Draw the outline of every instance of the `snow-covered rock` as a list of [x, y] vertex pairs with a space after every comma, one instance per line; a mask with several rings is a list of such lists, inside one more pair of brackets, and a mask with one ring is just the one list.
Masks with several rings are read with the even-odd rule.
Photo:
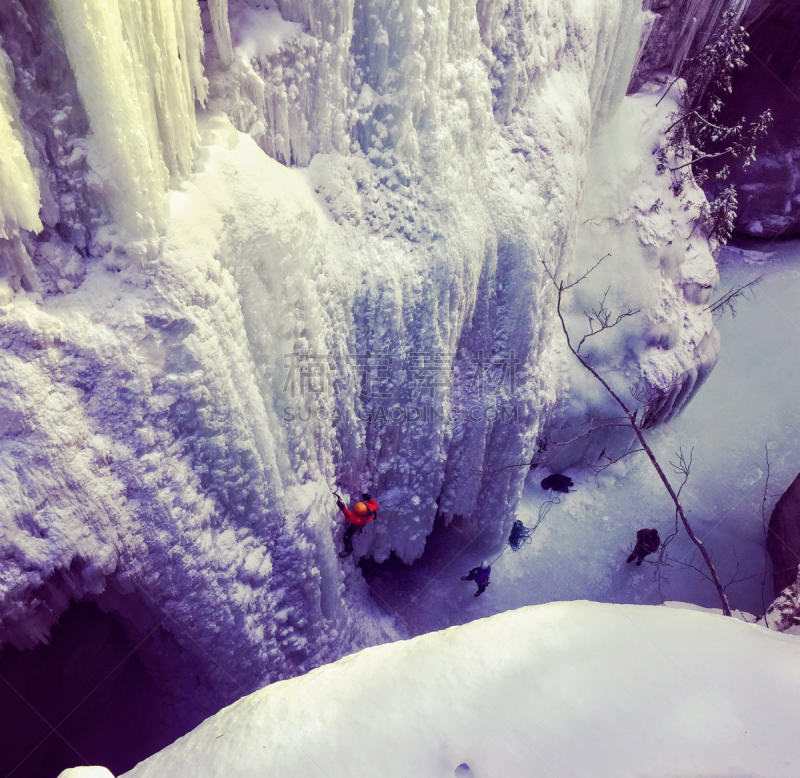
[[800, 569], [798, 569], [794, 582], [779, 593], [775, 600], [770, 606], [765, 615], [765, 621], [769, 627], [778, 631], [796, 635], [800, 635]]
[[57, 778], [113, 778], [112, 774], [107, 768], [100, 766], [81, 766], [83, 767], [70, 768], [61, 772]]
[[785, 0], [762, 0], [749, 6], [745, 24], [752, 32], [749, 43], [750, 51], [746, 57], [747, 66], [737, 79], [721, 116], [725, 123], [734, 124], [743, 118], [750, 123], [756, 121], [762, 112], [769, 109], [773, 118], [768, 134], [758, 142], [755, 161], [744, 170], [737, 162], [731, 165], [731, 181], [736, 185], [740, 204], [736, 226], [739, 231], [764, 238], [800, 234], [800, 102], [796, 98], [800, 85], [800, 8], [796, 3]]
[[800, 657], [796, 640], [741, 621], [688, 610], [575, 602], [525, 608], [410, 640], [369, 649], [295, 679], [278, 683], [240, 700], [126, 774], [127, 778], [201, 778], [267, 775], [348, 777], [359, 776], [527, 776], [536, 775], [605, 776], [788, 776], [800, 773], [800, 747], [794, 734], [800, 722], [796, 701], [800, 692]]
[[770, 517], [768, 532], [766, 543], [773, 565], [773, 573], [776, 591], [780, 591], [792, 585], [796, 580], [798, 563], [800, 565], [800, 475], [798, 475], [780, 497]]
[[770, 109], [773, 119], [768, 135], [759, 141], [755, 162], [743, 170], [740, 163], [728, 157], [711, 162], [712, 175], [727, 163], [731, 169], [729, 182], [736, 185], [739, 207], [736, 227], [740, 232], [766, 238], [796, 234], [800, 231], [800, 132], [797, 127], [800, 114], [796, 97], [800, 83], [800, 49], [796, 43], [800, 35], [800, 8], [792, 0], [646, 0], [643, 6], [648, 15], [643, 49], [631, 81], [631, 91], [638, 91], [645, 83], [665, 74], [677, 75], [688, 56], [695, 56], [711, 37], [723, 14], [732, 9], [750, 35], [746, 67], [734, 80], [732, 94], [726, 98], [721, 117], [724, 125], [734, 126], [740, 121], [755, 122], [764, 110]]

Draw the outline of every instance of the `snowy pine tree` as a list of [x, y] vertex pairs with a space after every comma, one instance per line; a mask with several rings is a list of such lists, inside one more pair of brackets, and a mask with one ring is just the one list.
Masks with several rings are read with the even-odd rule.
[[[747, 123], [744, 117], [732, 125], [724, 124], [720, 118], [726, 96], [731, 93], [735, 74], [746, 66], [745, 56], [749, 49], [747, 44], [748, 32], [739, 24], [735, 10], [729, 10], [722, 18], [717, 32], [696, 57], [687, 60], [680, 74], [685, 83], [678, 116], [667, 131], [665, 147], [659, 152], [659, 167], [661, 171], [670, 170], [675, 176], [672, 188], [676, 195], [680, 194], [688, 180], [693, 176], [696, 183], [704, 187], [709, 181], [709, 161], [724, 157], [741, 158], [743, 169], [755, 160], [756, 142], [766, 133], [772, 118], [769, 110], [764, 111], [756, 121]], [[728, 177], [731, 169], [725, 164], [714, 176], [714, 182], [706, 187], [711, 194], [719, 193], [710, 203], [702, 208], [695, 223], [703, 229], [709, 238], [721, 243], [727, 242], [732, 232], [738, 204], [735, 188], [731, 184], [719, 192], [719, 187]], [[677, 163], [670, 168], [668, 152], [672, 153]]]

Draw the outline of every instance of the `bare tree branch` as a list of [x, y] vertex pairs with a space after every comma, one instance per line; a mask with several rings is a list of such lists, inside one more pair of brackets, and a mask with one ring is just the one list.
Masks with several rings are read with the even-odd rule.
[[656, 104], [656, 108], [660, 103], [666, 96], [671, 89], [674, 84], [682, 77], [679, 75], [673, 80], [667, 88], [664, 93], [659, 99]]
[[[630, 309], [618, 315], [614, 321], [611, 320], [613, 314], [606, 306], [606, 300], [611, 288], [610, 286], [606, 291], [598, 307], [592, 310], [591, 316], [584, 311], [584, 315], [586, 315], [589, 322], [590, 332], [583, 336], [576, 350], [579, 352], [585, 341], [589, 338], [616, 326], [627, 317], [631, 317], [640, 312], [640, 309]], [[594, 325], [595, 320], [598, 324], [599, 328], [595, 330]]]
[[[758, 576], [758, 572], [747, 576], [739, 576], [740, 562], [734, 548], [734, 555], [736, 559], [736, 567], [730, 579], [723, 587], [725, 591], [732, 586], [752, 579]], [[706, 570], [695, 562], [694, 557], [688, 561], [675, 560], [675, 564], [686, 569], [691, 569], [695, 571], [708, 581], [713, 584], [715, 583]]]
[[534, 460], [537, 454], [545, 453], [548, 449], [550, 450], [567, 446], [580, 440], [588, 437], [593, 433], [600, 430], [618, 427], [626, 428], [630, 427], [628, 423], [618, 423], [614, 422], [613, 417], [603, 423], [591, 427], [587, 430], [565, 441], [552, 441], [539, 439], [537, 442], [537, 450], [531, 460], [526, 462], [516, 463], [489, 470], [475, 467], [472, 468], [473, 473], [481, 475], [491, 475], [508, 470], [522, 467], [533, 468], [540, 464]]
[[747, 283], [730, 289], [719, 298], [704, 309], [704, 311], [710, 311], [714, 314], [723, 312], [726, 308], [730, 310], [732, 316], [736, 316], [735, 300], [741, 297], [747, 299], [747, 290], [756, 286], [763, 281], [763, 274]]
[[[564, 290], [567, 290], [575, 286], [582, 281], [600, 265], [605, 259], [612, 255], [608, 253], [602, 257], [588, 270], [579, 278], [575, 281], [568, 285], [564, 286]], [[555, 280], [548, 269], [545, 267], [548, 274], [555, 283]]]
[[590, 466], [594, 473], [596, 475], [630, 455], [633, 454], [644, 451], [644, 448], [635, 448], [627, 451], [621, 455], [615, 458], [612, 458], [606, 454], [604, 449], [599, 458], [603, 458], [608, 461], [603, 466], [594, 465]]
[[606, 381], [573, 346], [568, 331], [561, 308], [564, 289], [573, 287], [577, 281], [568, 287], [562, 282], [557, 282], [544, 260], [542, 260], [545, 271], [552, 281], [557, 291], [557, 305], [556, 310], [568, 347], [578, 361], [599, 382], [622, 409], [639, 441], [673, 502], [686, 532], [701, 554], [715, 586], [722, 605], [723, 613], [727, 616], [731, 615], [730, 609], [724, 587], [720, 581], [710, 556], [703, 543], [695, 534], [689, 522], [679, 498], [645, 438], [633, 412]]
[[768, 531], [768, 522], [766, 512], [768, 497], [768, 491], [770, 476], [770, 464], [768, 446], [765, 444], [766, 475], [761, 505], [761, 512], [762, 526], [764, 538], [764, 564], [761, 588], [762, 610], [762, 617], [765, 616], [768, 606], [765, 599], [765, 590], [768, 571], [768, 551], [767, 547]]

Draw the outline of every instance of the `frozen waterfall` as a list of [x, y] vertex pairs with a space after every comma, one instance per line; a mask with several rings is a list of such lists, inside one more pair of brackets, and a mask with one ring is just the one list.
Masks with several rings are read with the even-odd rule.
[[[196, 682], [195, 697], [209, 708], [393, 634], [393, 626], [372, 604], [357, 566], [337, 558], [342, 532], [331, 492], [379, 494], [380, 518], [355, 539], [358, 555], [419, 559], [437, 518], [501, 538], [509, 527], [543, 417], [556, 403], [563, 356], [553, 345], [553, 298], [541, 261], [563, 274], [580, 264], [588, 233], [578, 231], [592, 144], [624, 98], [646, 17], [625, 0], [362, 2], [194, 0], [14, 0], [0, 9], [0, 140], [5, 156], [0, 172], [0, 236], [5, 280], [0, 280], [0, 530], [0, 641], [27, 648], [43, 640], [70, 601], [92, 600], [120, 620], [130, 641], [158, 641], [148, 656], [153, 667], [183, 668]], [[676, 290], [694, 281], [678, 249], [662, 250], [668, 233], [655, 231], [650, 254], [632, 256], [631, 264], [664, 261], [665, 330], [684, 317], [710, 332], [708, 322]], [[629, 222], [619, 246], [645, 227], [628, 202], [607, 219]], [[692, 351], [661, 362], [691, 372]], [[664, 348], [690, 348], [678, 337]]]

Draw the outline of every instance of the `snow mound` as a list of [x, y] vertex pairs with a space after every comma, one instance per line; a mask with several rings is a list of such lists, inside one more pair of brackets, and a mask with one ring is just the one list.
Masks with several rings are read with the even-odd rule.
[[794, 735], [800, 722], [796, 700], [800, 694], [800, 653], [794, 639], [742, 621], [691, 611], [652, 607], [573, 602], [529, 607], [407, 641], [370, 648], [301, 677], [277, 683], [238, 701], [126, 774], [130, 778], [278, 775], [291, 776], [500, 776], [563, 775], [602, 776], [784, 776], [800, 774], [800, 745]]

